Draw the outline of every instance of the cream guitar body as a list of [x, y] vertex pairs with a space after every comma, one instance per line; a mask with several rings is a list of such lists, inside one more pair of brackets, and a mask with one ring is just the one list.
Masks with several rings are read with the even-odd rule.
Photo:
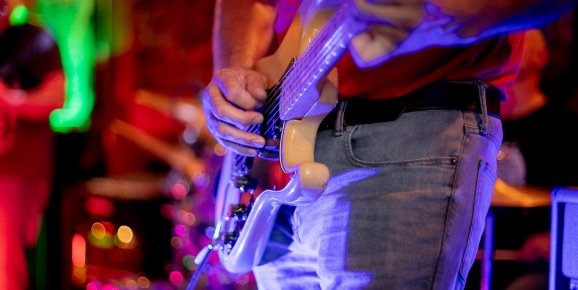
[[[216, 223], [213, 243], [199, 255], [199, 260], [205, 257], [210, 250], [218, 251], [220, 261], [225, 269], [233, 273], [247, 273], [259, 263], [266, 246], [280, 205], [302, 205], [316, 201], [324, 190], [329, 179], [329, 171], [326, 165], [314, 162], [315, 139], [319, 125], [324, 118], [337, 104], [337, 74], [334, 67], [338, 60], [346, 53], [348, 44], [353, 36], [366, 28], [347, 15], [347, 4], [340, 7], [317, 7], [319, 1], [304, 1], [282, 42], [275, 53], [257, 62], [255, 69], [268, 78], [268, 98], [261, 112], [266, 117], [262, 125], [250, 127], [247, 131], [260, 134], [268, 141], [257, 157], [252, 158], [229, 152], [225, 155], [217, 189], [215, 216]], [[282, 188], [263, 188], [261, 178], [252, 174], [254, 162], [258, 159], [277, 163], [290, 179]]]

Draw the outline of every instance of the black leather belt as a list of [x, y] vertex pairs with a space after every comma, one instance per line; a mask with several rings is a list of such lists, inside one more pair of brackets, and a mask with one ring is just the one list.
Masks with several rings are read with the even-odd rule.
[[[392, 121], [398, 118], [402, 113], [415, 111], [437, 109], [469, 110], [474, 111], [481, 112], [480, 96], [481, 90], [480, 85], [485, 87], [487, 113], [496, 117], [500, 116], [500, 104], [504, 97], [501, 91], [491, 86], [488, 86], [478, 82], [455, 82], [445, 81], [430, 84], [399, 98], [395, 98], [378, 100], [371, 100], [360, 98], [348, 98], [345, 106], [344, 115], [344, 121], [346, 125], [353, 125], [374, 123]], [[333, 129], [339, 106], [337, 106], [323, 121], [320, 125], [319, 130]]]

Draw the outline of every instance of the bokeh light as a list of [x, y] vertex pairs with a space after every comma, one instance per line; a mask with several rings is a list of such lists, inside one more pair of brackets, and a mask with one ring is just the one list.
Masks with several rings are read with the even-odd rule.
[[17, 25], [21, 24], [26, 23], [28, 19], [29, 13], [28, 9], [24, 6], [24, 5], [20, 4], [14, 7], [10, 15], [9, 20], [11, 25]]
[[106, 231], [105, 227], [102, 223], [98, 222], [96, 222], [92, 225], [91, 229], [91, 233], [95, 238], [100, 239], [104, 238], [106, 233]]
[[192, 255], [187, 255], [183, 257], [182, 262], [184, 267], [189, 270], [192, 270], [196, 268], [196, 265], [194, 261], [195, 261], [195, 257]]
[[88, 236], [88, 240], [91, 245], [101, 248], [109, 248], [114, 247], [114, 243], [113, 236], [115, 231], [115, 227], [112, 223], [103, 221], [101, 222], [95, 222], [91, 227], [90, 233]]
[[72, 278], [73, 282], [80, 284], [84, 283], [86, 280], [86, 272], [84, 268], [74, 268], [72, 272]]
[[174, 271], [170, 273], [169, 278], [171, 282], [172, 283], [177, 286], [182, 285], [184, 281], [184, 277], [183, 277], [182, 273], [181, 273], [177, 271]]
[[86, 290], [99, 290], [99, 287], [96, 282], [91, 282], [86, 285]]
[[181, 236], [182, 237], [186, 235], [187, 231], [186, 227], [182, 225], [179, 225], [175, 226], [175, 233], [177, 236]]
[[122, 288], [126, 288], [128, 290], [137, 290], [138, 288], [138, 286], [137, 281], [131, 278], [125, 278], [124, 280], [123, 278], [123, 283], [124, 287]]
[[88, 197], [85, 203], [85, 208], [88, 213], [94, 216], [103, 217], [110, 217], [114, 212], [114, 206], [113, 202], [106, 198], [98, 197], [90, 196], [92, 197]]
[[177, 200], [182, 200], [186, 197], [187, 193], [187, 187], [183, 184], [181, 182], [177, 182], [179, 183], [174, 184], [171, 190], [171, 193], [174, 199], [175, 198]]
[[182, 247], [182, 241], [180, 237], [172, 237], [171, 240], [171, 244], [172, 248], [177, 249], [183, 248]]
[[116, 234], [114, 242], [119, 248], [129, 248], [130, 243], [134, 240], [134, 236], [133, 232], [131, 228], [125, 225], [121, 225], [123, 226], [120, 226]]
[[150, 280], [148, 278], [144, 277], [140, 277], [138, 278], [137, 279], [137, 283], [140, 288], [149, 288], [150, 286]]
[[83, 236], [79, 234], [75, 234], [72, 239], [72, 255], [71, 253], [73, 267], [77, 267], [80, 268], [85, 266], [86, 262], [86, 241]]
[[124, 225], [120, 227], [117, 233], [118, 237], [118, 239], [124, 243], [130, 243], [133, 238], [133, 232], [131, 228], [125, 225]]
[[205, 173], [196, 173], [192, 178], [193, 182], [197, 188], [202, 189], [204, 189], [209, 185], [210, 181], [209, 175], [208, 175]]
[[103, 286], [101, 290], [120, 290], [119, 288], [112, 284], [107, 284]]
[[179, 210], [177, 213], [177, 217], [178, 221], [188, 226], [192, 226], [195, 222], [196, 218], [194, 214], [191, 213], [184, 210]]

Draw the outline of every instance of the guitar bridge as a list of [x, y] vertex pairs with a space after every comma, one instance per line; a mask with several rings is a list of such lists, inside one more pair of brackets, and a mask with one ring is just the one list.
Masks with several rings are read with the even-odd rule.
[[246, 206], [242, 204], [238, 205], [234, 205], [230, 206], [229, 211], [230, 209], [229, 216], [235, 219], [235, 221], [244, 221], [247, 219], [249, 212], [249, 208]]
[[249, 205], [240, 204], [234, 205], [229, 206], [229, 209], [227, 217], [227, 221], [231, 231], [224, 232], [221, 238], [225, 249], [227, 254], [231, 251], [236, 242], [245, 223], [248, 217], [254, 201], [251, 194], [251, 200]]

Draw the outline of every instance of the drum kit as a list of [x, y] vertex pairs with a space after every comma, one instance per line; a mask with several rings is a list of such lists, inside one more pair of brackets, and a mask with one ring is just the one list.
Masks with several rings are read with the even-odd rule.
[[[210, 135], [204, 125], [205, 121], [200, 105], [194, 97], [169, 96], [142, 89], [136, 92], [135, 103], [151, 108], [184, 124], [186, 128], [178, 142], [167, 142], [129, 122], [119, 119], [112, 120], [107, 129], [111, 133], [132, 143], [135, 147], [143, 150], [170, 168], [160, 187], [157, 179], [139, 183], [140, 187], [132, 187], [133, 190], [115, 190], [111, 194], [111, 184], [117, 185], [115, 188], [123, 188], [118, 185], [136, 184], [130, 180], [108, 177], [92, 179], [86, 183], [92, 194], [119, 199], [135, 199], [135, 195], [142, 197], [159, 194], [169, 198], [173, 208], [184, 209], [197, 217], [197, 221], [192, 225], [188, 225], [187, 238], [175, 236], [171, 242], [170, 248], [174, 239], [187, 240], [190, 246], [181, 246], [174, 251], [175, 260], [186, 260], [191, 256], [197, 255], [200, 250], [200, 244], [207, 242], [206, 231], [211, 229], [206, 216], [214, 216], [206, 213], [206, 199], [211, 197], [209, 183], [221, 163], [219, 149], [223, 150]], [[209, 261], [211, 270], [201, 282], [199, 287], [211, 287], [215, 289], [226, 289], [227, 285], [243, 284], [249, 287], [254, 283], [251, 274], [235, 275], [224, 272], [216, 261]], [[178, 268], [185, 281], [196, 265], [187, 262]], [[185, 182], [188, 190], [184, 195], [179, 193], [178, 185]], [[175, 220], [175, 229], [181, 224], [180, 220]], [[178, 186], [170, 186], [170, 182]], [[170, 275], [174, 276], [175, 270]]]

